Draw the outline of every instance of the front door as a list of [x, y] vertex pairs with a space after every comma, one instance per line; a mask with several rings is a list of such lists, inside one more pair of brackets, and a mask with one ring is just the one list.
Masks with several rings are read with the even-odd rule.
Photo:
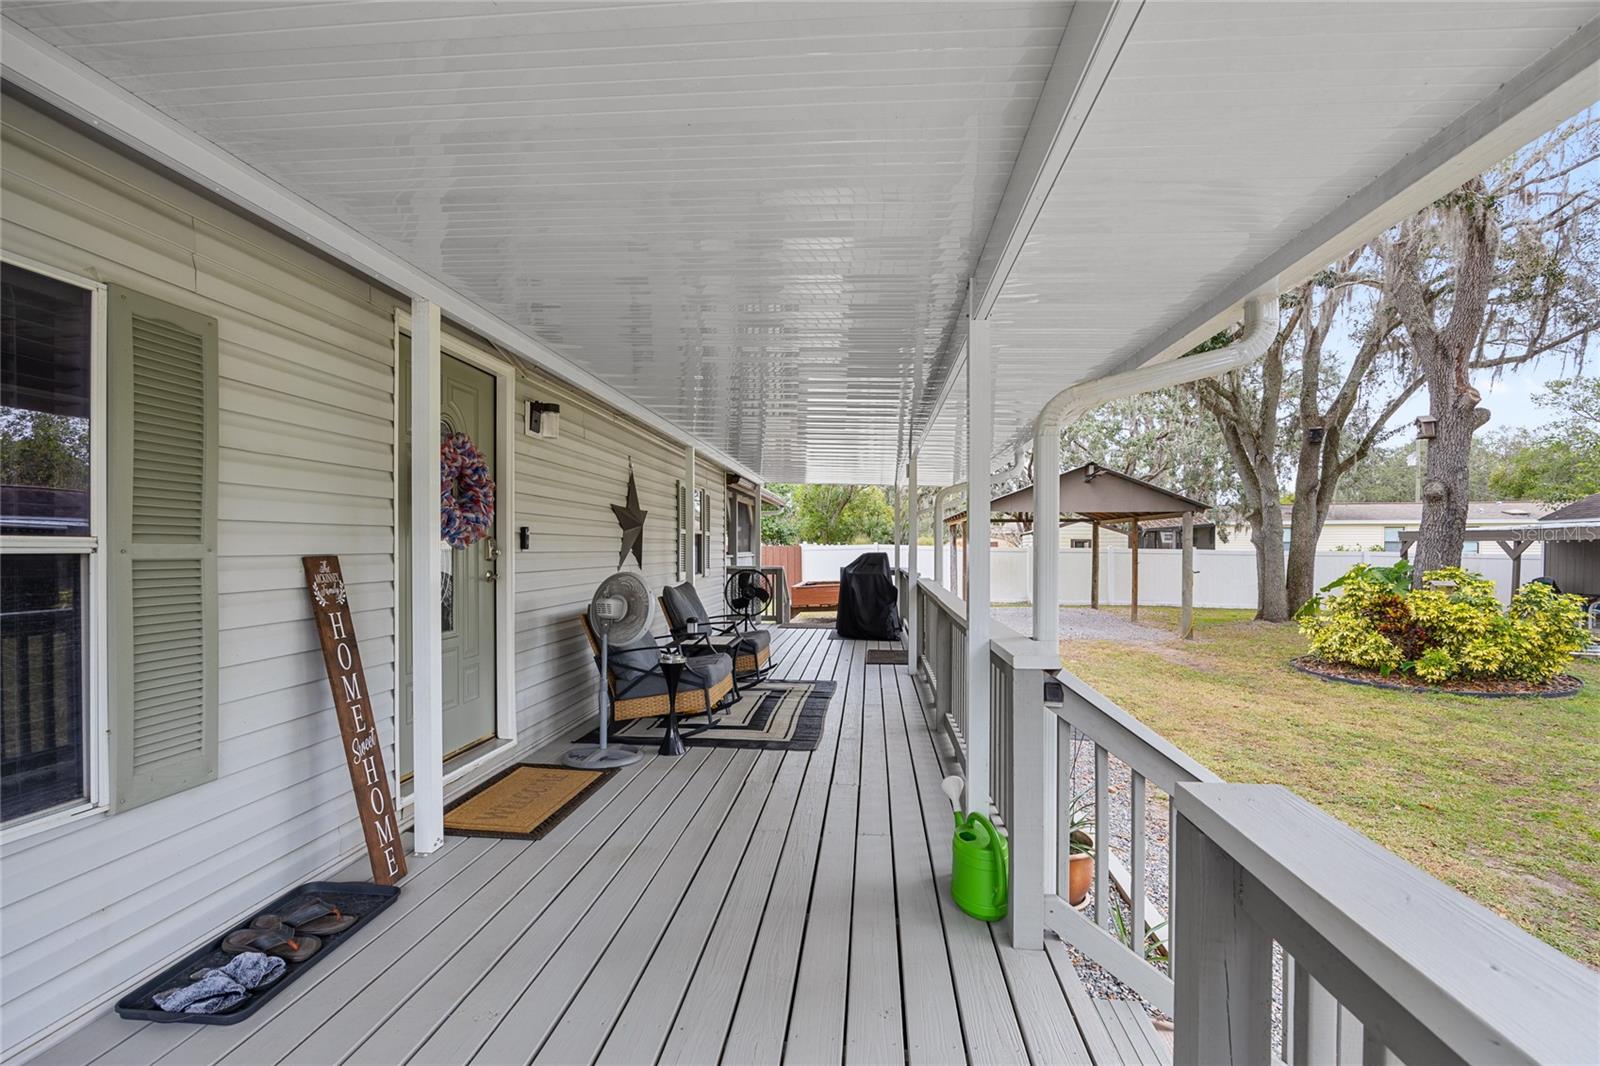
[[[451, 548], [434, 527], [428, 531], [441, 555], [442, 587], [437, 591], [442, 627], [443, 748], [447, 759], [496, 736], [497, 619], [496, 604], [496, 545], [491, 537], [462, 549]], [[446, 433], [466, 433], [498, 478], [496, 377], [448, 354], [441, 355], [441, 423], [429, 436], [429, 457], [437, 464], [439, 439]], [[410, 497], [411, 428], [409, 422], [410, 338], [402, 334], [400, 341], [400, 409], [403, 422], [400, 489], [401, 507], [400, 559], [409, 559], [411, 550]], [[408, 639], [401, 640], [402, 691], [399, 739], [401, 775], [408, 776], [412, 770], [412, 689]], [[404, 634], [410, 615], [409, 567], [402, 566], [401, 625]], [[497, 491], [497, 506], [509, 505], [509, 492]]]

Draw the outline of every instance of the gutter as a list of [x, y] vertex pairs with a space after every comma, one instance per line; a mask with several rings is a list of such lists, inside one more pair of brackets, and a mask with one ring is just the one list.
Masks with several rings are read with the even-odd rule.
[[[1058, 640], [1058, 590], [1059, 548], [1055, 538], [1040, 535], [1045, 526], [1039, 516], [1060, 514], [1060, 471], [1049, 477], [1037, 458], [1058, 453], [1060, 436], [1067, 422], [1104, 403], [1148, 391], [1214, 377], [1250, 365], [1262, 357], [1275, 338], [1278, 330], [1277, 295], [1275, 288], [1252, 297], [1244, 303], [1244, 329], [1233, 343], [1218, 349], [1081, 383], [1066, 388], [1046, 403], [1035, 421], [1033, 453], [1035, 457], [1033, 567], [1033, 638], [1054, 648]], [[1048, 550], [1040, 550], [1045, 540], [1052, 541]], [[1059, 457], [1047, 467], [1059, 467]]]

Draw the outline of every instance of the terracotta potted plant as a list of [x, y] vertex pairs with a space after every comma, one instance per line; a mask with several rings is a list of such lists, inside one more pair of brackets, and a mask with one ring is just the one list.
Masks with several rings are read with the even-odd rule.
[[1088, 790], [1074, 796], [1070, 808], [1069, 823], [1071, 827], [1069, 835], [1068, 901], [1071, 906], [1081, 909], [1085, 905], [1094, 877], [1094, 838], [1089, 828]]
[[1094, 878], [1094, 839], [1086, 830], [1075, 828], [1070, 835], [1068, 902], [1075, 908], [1082, 908], [1086, 903], [1087, 897]]

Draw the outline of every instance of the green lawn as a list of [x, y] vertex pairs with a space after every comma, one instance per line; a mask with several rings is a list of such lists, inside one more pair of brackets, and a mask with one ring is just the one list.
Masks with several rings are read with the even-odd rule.
[[[1283, 783], [1396, 852], [1568, 954], [1600, 967], [1600, 665], [1586, 661], [1573, 666], [1586, 688], [1567, 699], [1485, 699], [1392, 692], [1323, 681], [1294, 671], [1287, 662], [1306, 648], [1295, 626], [1252, 622], [1243, 611], [1199, 610], [1194, 642], [1140, 646], [1081, 641], [1062, 644], [1067, 667], [1231, 782]], [[1176, 629], [1176, 609], [1144, 608], [1140, 622]]]

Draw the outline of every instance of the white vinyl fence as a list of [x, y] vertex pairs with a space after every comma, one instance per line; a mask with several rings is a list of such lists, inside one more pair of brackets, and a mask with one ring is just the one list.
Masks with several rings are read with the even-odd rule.
[[[1195, 550], [1195, 606], [1253, 609], [1257, 603], [1254, 551]], [[1181, 599], [1181, 549], [1139, 549], [1141, 605], [1178, 606]], [[1031, 603], [1031, 552], [1025, 548], [993, 548], [992, 553], [992, 599], [994, 603]], [[803, 545], [802, 550], [804, 581], [837, 581], [839, 569], [866, 552], [883, 551], [893, 557], [893, 545]], [[1126, 605], [1130, 601], [1132, 552], [1125, 546], [1101, 546], [1101, 605]], [[1058, 578], [1062, 604], [1087, 605], [1089, 601], [1091, 557], [1090, 549], [1062, 549]], [[1397, 553], [1377, 551], [1329, 551], [1316, 556], [1316, 585], [1319, 589], [1361, 562], [1387, 566], [1399, 558]], [[1509, 599], [1511, 559], [1499, 553], [1464, 555], [1463, 566], [1492, 580], [1503, 603]], [[1524, 583], [1542, 575], [1542, 556], [1531, 552], [1523, 556], [1521, 578]], [[922, 545], [919, 558], [921, 576], [931, 579], [933, 572], [933, 547]], [[955, 573], [945, 575], [945, 585], [962, 594], [958, 558]]]

